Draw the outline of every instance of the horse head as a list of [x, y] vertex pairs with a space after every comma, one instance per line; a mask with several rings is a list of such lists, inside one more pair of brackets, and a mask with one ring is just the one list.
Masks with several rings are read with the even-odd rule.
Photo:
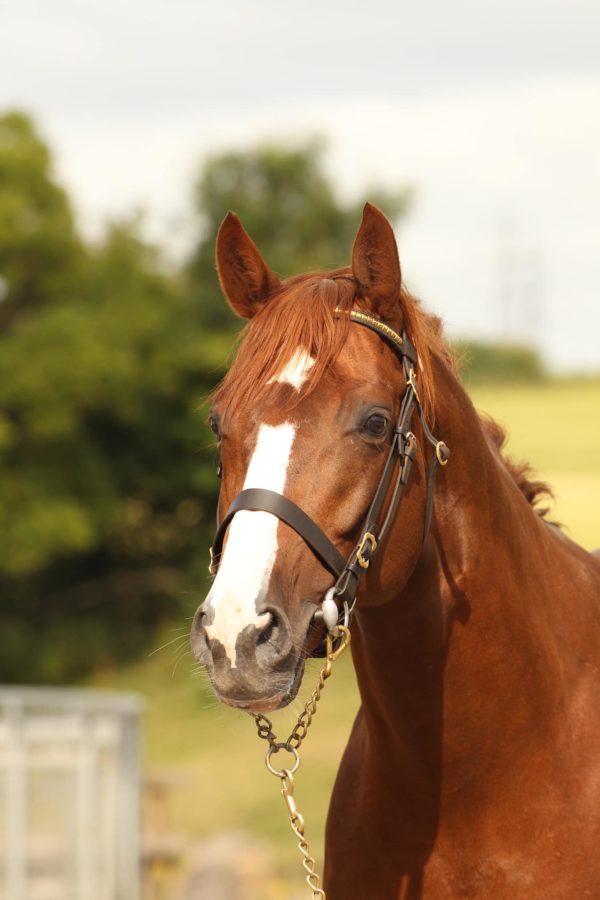
[[[249, 322], [235, 362], [214, 395], [209, 420], [221, 446], [219, 519], [222, 523], [215, 580], [193, 620], [192, 643], [196, 657], [207, 669], [218, 698], [227, 703], [256, 713], [285, 706], [297, 694], [307, 656], [312, 654], [325, 637], [323, 617], [318, 615], [325, 597], [339, 577], [335, 561], [349, 559], [358, 576], [366, 572], [359, 587], [357, 576], [358, 604], [384, 604], [397, 594], [403, 578], [407, 579], [421, 550], [427, 497], [424, 454], [417, 420], [408, 423], [420, 435], [418, 440], [407, 430], [399, 436], [397, 423], [408, 393], [412, 391], [420, 412], [431, 400], [427, 395], [419, 399], [415, 382], [407, 384], [406, 372], [426, 375], [431, 362], [412, 299], [403, 291], [397, 247], [392, 228], [382, 213], [368, 203], [353, 246], [351, 267], [279, 280], [242, 227], [240, 220], [230, 212], [218, 231], [216, 257], [221, 289], [234, 312]], [[381, 487], [383, 473], [403, 465], [391, 449], [395, 441], [407, 452], [407, 432], [412, 438], [413, 475], [404, 484], [401, 516], [392, 516], [387, 541], [394, 540], [394, 556], [380, 554], [369, 566], [377, 542], [358, 544], [376, 493], [382, 518], [393, 502], [395, 488]], [[414, 356], [406, 360], [380, 336], [410, 334]], [[294, 518], [303, 515], [326, 537], [312, 540]], [[380, 334], [371, 329], [351, 327], [351, 314], [361, 314]], [[249, 495], [272, 498], [253, 507]], [[339, 607], [344, 598], [342, 589], [335, 598]], [[240, 495], [247, 501], [230, 506]]]

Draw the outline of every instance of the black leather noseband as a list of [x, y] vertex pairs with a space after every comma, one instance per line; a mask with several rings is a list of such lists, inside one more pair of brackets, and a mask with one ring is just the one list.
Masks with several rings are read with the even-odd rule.
[[214, 539], [211, 554], [213, 560], [217, 560], [220, 555], [226, 531], [234, 515], [240, 510], [265, 511], [273, 514], [294, 529], [305, 541], [325, 568], [338, 578], [342, 575], [346, 560], [322, 531], [304, 511], [285, 496], [267, 489], [245, 489], [236, 496], [219, 526]]
[[[236, 496], [218, 527], [211, 550], [211, 575], [216, 575], [226, 531], [235, 514], [241, 510], [266, 511], [282, 520], [299, 534], [322, 564], [336, 579], [332, 592], [340, 610], [340, 617], [348, 623], [356, 601], [356, 595], [361, 577], [368, 569], [393, 522], [417, 452], [417, 439], [410, 429], [412, 416], [415, 408], [419, 416], [425, 438], [435, 449], [429, 468], [423, 538], [424, 543], [429, 529], [432, 511], [435, 476], [438, 464], [445, 465], [450, 455], [449, 447], [434, 437], [425, 419], [418, 394], [415, 371], [417, 351], [404, 334], [400, 335], [380, 320], [358, 310], [346, 311], [336, 308], [336, 318], [344, 316], [378, 334], [391, 348], [402, 363], [407, 388], [403, 396], [399, 415], [388, 454], [379, 483], [363, 524], [360, 539], [346, 560], [333, 543], [303, 510], [283, 495], [267, 489], [246, 489]], [[381, 513], [392, 482], [397, 463], [397, 470], [385, 519], [380, 523]]]

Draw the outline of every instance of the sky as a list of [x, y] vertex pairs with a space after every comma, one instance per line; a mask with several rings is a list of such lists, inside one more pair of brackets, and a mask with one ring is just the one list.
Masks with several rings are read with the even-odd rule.
[[537, 347], [550, 367], [558, 371], [600, 370], [600, 4], [594, 0], [505, 0], [500, 4], [458, 0], [409, 4], [393, 0], [307, 0], [293, 4], [283, 0], [0, 0], [0, 109], [20, 107], [32, 112], [55, 153], [58, 175], [71, 193], [82, 229], [93, 238], [106, 220], [140, 207], [146, 211], [148, 233], [182, 255], [193, 241], [192, 182], [205, 155], [267, 140], [295, 143], [320, 134], [327, 138], [326, 167], [342, 199], [354, 199], [374, 184], [414, 189], [413, 209], [396, 227], [402, 267], [408, 287], [422, 297], [426, 307], [443, 317], [450, 334], [521, 340]]

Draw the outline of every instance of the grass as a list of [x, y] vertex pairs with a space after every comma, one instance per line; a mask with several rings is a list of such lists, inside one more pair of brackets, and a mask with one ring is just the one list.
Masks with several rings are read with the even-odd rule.
[[[190, 676], [192, 658], [187, 654], [175, 665], [179, 645], [186, 650], [189, 621], [178, 631], [166, 633], [163, 640], [175, 643], [124, 670], [96, 674], [94, 685], [138, 692], [145, 696], [144, 737], [145, 764], [147, 768], [177, 770], [181, 786], [172, 793], [172, 826], [194, 839], [229, 830], [243, 830], [271, 842], [283, 875], [300, 888], [302, 878], [293, 837], [289, 830], [277, 780], [268, 774], [263, 764], [265, 745], [257, 739], [252, 720], [243, 714], [217, 705], [207, 684], [199, 674]], [[509, 428], [508, 453], [532, 463], [542, 478], [549, 480], [556, 490], [557, 502], [552, 514], [566, 525], [571, 536], [588, 548], [600, 545], [600, 522], [597, 512], [600, 495], [600, 380], [554, 382], [539, 386], [481, 387], [470, 391], [476, 405]], [[297, 777], [296, 800], [307, 822], [308, 836], [318, 860], [322, 859], [322, 840], [327, 804], [341, 754], [359, 701], [349, 655], [339, 661], [325, 691], [323, 701], [303, 751], [302, 766]], [[288, 733], [302, 704], [297, 700], [293, 707], [274, 716], [279, 733]], [[304, 697], [315, 683], [318, 664], [315, 660], [304, 681]], [[275, 896], [289, 896], [286, 888]]]

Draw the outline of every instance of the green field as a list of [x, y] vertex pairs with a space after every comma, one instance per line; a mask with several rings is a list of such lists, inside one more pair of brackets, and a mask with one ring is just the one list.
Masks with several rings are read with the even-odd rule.
[[[147, 768], [177, 771], [181, 787], [174, 790], [172, 800], [173, 827], [193, 838], [238, 829], [273, 841], [283, 877], [287, 874], [299, 888], [302, 880], [294, 842], [287, 824], [277, 780], [263, 768], [264, 746], [255, 735], [253, 722], [246, 715], [216, 705], [201, 673], [191, 674], [192, 660], [188, 653], [175, 665], [179, 645], [187, 650], [188, 621], [179, 630], [166, 634], [163, 640], [175, 642], [125, 671], [99, 673], [93, 682], [98, 686], [137, 691], [145, 696], [144, 751]], [[600, 546], [600, 381], [564, 381], [540, 386], [479, 388], [471, 392], [477, 406], [509, 428], [508, 452], [518, 459], [528, 460], [555, 488], [557, 500], [552, 516], [563, 523], [572, 537], [588, 548]], [[322, 705], [304, 750], [302, 766], [297, 778], [296, 797], [319, 861], [322, 857], [322, 836], [329, 794], [358, 701], [349, 657], [340, 661], [326, 689]], [[288, 730], [301, 706], [297, 700], [292, 708], [274, 716], [282, 734]], [[316, 679], [316, 661], [305, 679], [305, 697]], [[284, 881], [273, 887], [273, 897], [289, 897]], [[190, 617], [196, 600], [190, 598]]]

